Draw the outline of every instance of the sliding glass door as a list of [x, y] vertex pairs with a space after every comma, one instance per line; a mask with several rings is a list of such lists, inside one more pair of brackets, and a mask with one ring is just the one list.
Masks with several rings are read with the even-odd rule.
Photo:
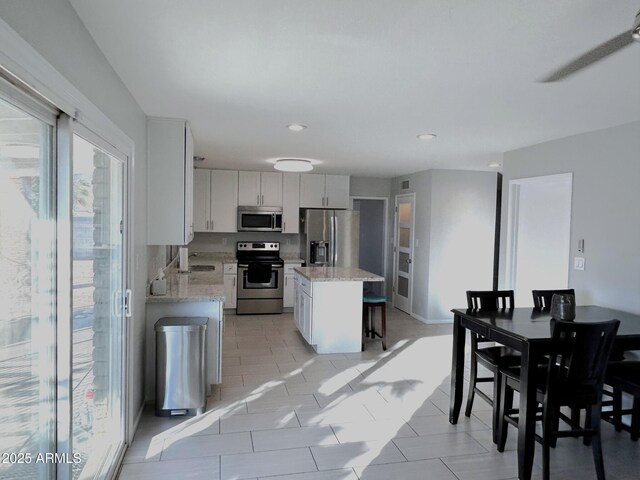
[[124, 445], [124, 370], [126, 293], [126, 157], [93, 133], [52, 107], [36, 100], [0, 78], [0, 479], [101, 479], [112, 473]]
[[73, 228], [72, 271], [73, 275], [72, 308], [72, 447], [75, 454], [80, 456], [81, 462], [73, 465], [73, 479], [93, 479], [108, 467], [124, 440], [123, 423], [123, 334], [125, 278], [124, 273], [124, 186], [125, 162], [89, 140], [91, 133], [85, 132], [83, 136], [76, 133], [73, 137], [73, 153], [72, 220]]
[[55, 263], [54, 184], [52, 179], [54, 116], [50, 113], [29, 108], [9, 97], [0, 97], [0, 454], [0, 479], [12, 479], [53, 478], [55, 465], [38, 458], [39, 453], [55, 452], [55, 329]]

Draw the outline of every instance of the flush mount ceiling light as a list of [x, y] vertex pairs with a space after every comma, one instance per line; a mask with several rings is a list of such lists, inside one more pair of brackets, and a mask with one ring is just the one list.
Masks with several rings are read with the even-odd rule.
[[422, 141], [428, 142], [434, 140], [437, 136], [436, 134], [432, 133], [425, 133], [417, 135], [417, 138]]
[[292, 124], [287, 125], [287, 128], [291, 131], [295, 132], [299, 132], [307, 128], [307, 126], [305, 125], [294, 123]]
[[285, 172], [304, 172], [313, 170], [313, 166], [311, 161], [303, 159], [277, 159], [273, 167], [277, 170]]
[[492, 162], [491, 162], [487, 165], [491, 168], [498, 168], [502, 166], [500, 162], [494, 161]]

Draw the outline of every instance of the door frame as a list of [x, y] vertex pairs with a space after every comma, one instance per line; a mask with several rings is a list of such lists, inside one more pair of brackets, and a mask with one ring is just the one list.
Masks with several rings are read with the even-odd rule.
[[[538, 183], [545, 183], [549, 181], [565, 180], [569, 182], [571, 190], [571, 198], [570, 213], [572, 210], [573, 186], [573, 172], [538, 176], [513, 179], [509, 180], [508, 212], [507, 217], [507, 241], [505, 259], [506, 259], [505, 274], [505, 288], [515, 290], [518, 243], [518, 228], [520, 213], [520, 191], [522, 185]], [[567, 270], [567, 286], [569, 281], [570, 265], [571, 237], [571, 225], [570, 230], [569, 241], [566, 246]], [[571, 223], [571, 213], [569, 220]]]
[[393, 253], [393, 265], [392, 298], [392, 304], [396, 309], [396, 287], [398, 260], [399, 255], [398, 246], [399, 240], [398, 235], [399, 215], [398, 206], [399, 200], [406, 198], [410, 198], [413, 206], [411, 214], [411, 245], [409, 254], [412, 261], [409, 271], [408, 312], [405, 312], [413, 316], [413, 294], [414, 272], [414, 265], [413, 261], [414, 257], [415, 241], [415, 223], [416, 195], [414, 191], [413, 193], [397, 194], [394, 198], [394, 230]]
[[388, 222], [389, 212], [388, 208], [389, 202], [389, 197], [363, 196], [350, 196], [349, 203], [350, 209], [354, 210], [354, 200], [381, 200], [384, 202], [383, 207], [384, 214], [383, 223], [383, 230], [384, 234], [383, 245], [383, 275], [385, 279], [385, 284], [382, 290], [386, 293], [386, 285], [388, 276], [388, 241], [389, 235], [388, 228], [389, 220]]

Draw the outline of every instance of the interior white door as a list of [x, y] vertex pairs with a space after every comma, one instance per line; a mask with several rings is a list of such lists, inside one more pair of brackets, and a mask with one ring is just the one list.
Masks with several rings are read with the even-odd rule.
[[507, 286], [515, 290], [515, 304], [522, 307], [533, 305], [531, 289], [565, 289], [568, 285], [570, 250], [571, 200], [572, 192], [572, 173], [511, 180], [509, 187], [509, 212], [507, 257], [508, 261], [507, 278]]
[[411, 313], [411, 304], [413, 269], [412, 261], [413, 257], [414, 229], [414, 217], [415, 197], [413, 193], [408, 195], [397, 195], [395, 201], [395, 224], [394, 267], [394, 306], [404, 312]]

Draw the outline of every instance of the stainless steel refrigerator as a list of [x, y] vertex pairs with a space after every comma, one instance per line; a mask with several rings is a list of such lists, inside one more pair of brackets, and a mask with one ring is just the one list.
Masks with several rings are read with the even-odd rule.
[[304, 256], [306, 266], [332, 266], [357, 268], [359, 264], [359, 238], [360, 216], [359, 211], [343, 210], [328, 210], [310, 209], [301, 212], [301, 226], [300, 230], [301, 252]]

